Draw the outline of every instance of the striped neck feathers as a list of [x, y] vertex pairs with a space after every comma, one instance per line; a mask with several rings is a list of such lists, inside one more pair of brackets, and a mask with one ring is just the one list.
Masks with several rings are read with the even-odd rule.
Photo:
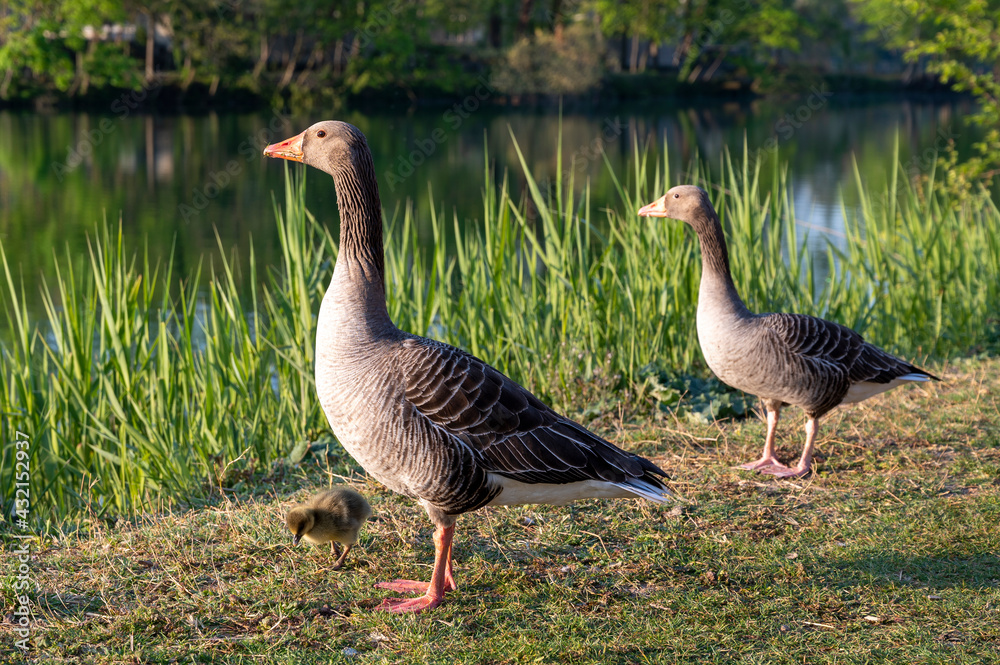
[[340, 214], [340, 244], [338, 261], [348, 261], [353, 276], [356, 268], [360, 268], [366, 282], [379, 287], [384, 297], [385, 290], [383, 234], [379, 192], [371, 157], [367, 151], [358, 151], [351, 163], [333, 171], [338, 207]]

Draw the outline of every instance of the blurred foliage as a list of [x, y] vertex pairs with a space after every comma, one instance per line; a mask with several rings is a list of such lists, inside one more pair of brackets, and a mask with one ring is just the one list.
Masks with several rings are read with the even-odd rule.
[[871, 36], [891, 47], [903, 50], [906, 58], [912, 62], [926, 62], [927, 70], [958, 91], [970, 93], [978, 102], [978, 110], [967, 119], [985, 129], [985, 135], [975, 146], [977, 155], [960, 162], [953, 143], [949, 143], [939, 161], [942, 176], [935, 182], [953, 194], [964, 195], [994, 181], [1000, 172], [1000, 0], [974, 0], [968, 3], [949, 0], [857, 0], [861, 15], [871, 27]]
[[194, 85], [206, 86], [210, 97], [222, 89], [243, 89], [281, 105], [291, 97], [302, 99], [315, 95], [326, 102], [340, 94], [395, 87], [417, 86], [429, 80], [446, 91], [464, 80], [462, 69], [434, 53], [430, 31], [443, 16], [447, 25], [460, 25], [443, 7], [405, 0], [371, 0], [353, 3], [312, 0], [289, 4], [272, 0], [65, 0], [55, 3], [38, 0], [15, 0], [0, 12], [0, 99], [31, 98], [52, 90], [70, 97], [86, 93], [87, 85], [138, 89], [141, 84], [174, 86], [185, 92]]
[[594, 89], [600, 80], [602, 73], [600, 50], [603, 41], [600, 34], [592, 25], [576, 24], [564, 30], [561, 38], [540, 31], [530, 38], [524, 38], [512, 47], [498, 67], [495, 79], [496, 86], [503, 92], [511, 94], [567, 94]]
[[49, 89], [74, 93], [85, 93], [90, 85], [129, 88], [137, 86], [139, 81], [133, 59], [129, 57], [128, 44], [97, 38], [98, 31], [86, 28], [123, 21], [126, 17], [123, 4], [114, 0], [63, 0], [59, 2], [40, 0], [10, 0], [5, 10], [0, 10], [0, 72], [5, 72], [0, 87], [0, 98], [18, 94], [31, 95]]
[[[905, 66], [901, 54], [911, 58], [911, 69], [926, 71], [986, 101], [998, 98], [992, 67], [998, 61], [997, 0], [957, 3], [952, 0], [829, 0], [491, 0], [487, 2], [428, 0], [304, 0], [292, 4], [269, 0], [10, 0], [0, 11], [0, 99], [32, 99], [55, 93], [67, 99], [87, 95], [90, 89], [138, 89], [143, 83], [216, 97], [220, 91], [242, 91], [271, 105], [304, 108], [342, 104], [343, 97], [405, 93], [412, 101], [424, 92], [456, 94], [492, 70], [509, 94], [580, 94], [599, 89], [607, 73], [655, 70], [680, 82], [735, 81], [740, 89], [783, 91], [808, 88], [808, 80], [831, 74], [858, 74], [888, 59], [899, 73]], [[995, 100], [982, 114], [982, 123], [996, 125]], [[994, 131], [984, 143], [983, 155], [995, 150], [1000, 138]], [[967, 168], [986, 173], [990, 164], [973, 163]]]

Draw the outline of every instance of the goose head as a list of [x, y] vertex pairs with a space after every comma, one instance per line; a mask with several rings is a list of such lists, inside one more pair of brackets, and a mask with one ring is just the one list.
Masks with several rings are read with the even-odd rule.
[[330, 120], [316, 123], [298, 135], [268, 146], [262, 151], [265, 156], [299, 162], [315, 167], [331, 175], [371, 162], [370, 152], [364, 134], [350, 123]]
[[287, 527], [293, 535], [293, 546], [298, 544], [303, 536], [309, 533], [314, 528], [316, 520], [315, 511], [301, 507], [296, 507], [289, 511], [285, 519]]
[[366, 316], [379, 318], [378, 325], [391, 326], [385, 307], [384, 264], [382, 232], [382, 214], [377, 180], [371, 153], [364, 135], [359, 129], [346, 122], [329, 120], [316, 123], [298, 135], [266, 147], [263, 152], [265, 156], [300, 162], [318, 169], [332, 176], [337, 194], [337, 205], [340, 215], [340, 253], [337, 263], [339, 271], [341, 264], [358, 265], [358, 270], [345, 269], [344, 278], [353, 290], [363, 292], [361, 298], [367, 302]]
[[716, 276], [708, 280], [725, 289], [725, 297], [740, 307], [743, 307], [731, 278], [730, 266], [724, 233], [718, 216], [710, 201], [708, 193], [699, 187], [690, 185], [681, 185], [672, 188], [662, 197], [640, 209], [637, 215], [648, 217], [663, 217], [681, 220], [689, 225], [694, 230], [700, 241], [704, 269], [703, 276], [703, 285], [706, 276]]
[[681, 185], [672, 188], [662, 197], [640, 209], [637, 215], [648, 217], [662, 217], [676, 219], [683, 221], [694, 227], [696, 231], [700, 231], [700, 226], [714, 217], [714, 211], [706, 191], [698, 187], [690, 185]]

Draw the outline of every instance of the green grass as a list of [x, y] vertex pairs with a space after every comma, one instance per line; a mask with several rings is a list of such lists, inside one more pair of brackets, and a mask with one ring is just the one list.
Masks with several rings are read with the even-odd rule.
[[[247, 479], [244, 491], [224, 493], [200, 509], [111, 522], [93, 517], [71, 532], [50, 531], [32, 545], [32, 658], [45, 663], [614, 663], [993, 663], [1000, 648], [1000, 480], [1000, 361], [961, 361], [941, 368], [945, 383], [900, 390], [830, 414], [820, 432], [816, 474], [805, 480], [780, 481], [732, 468], [759, 453], [765, 427], [757, 419], [690, 425], [665, 415], [620, 421], [614, 408], [600, 419], [599, 432], [625, 448], [651, 457], [673, 475], [673, 484], [690, 503], [661, 506], [631, 501], [587, 501], [565, 508], [534, 506], [483, 509], [459, 520], [455, 548], [458, 587], [434, 613], [397, 617], [373, 610], [386, 593], [372, 588], [375, 582], [401, 576], [427, 579], [433, 555], [429, 524], [421, 508], [360, 475], [339, 453], [310, 455], [297, 465], [280, 463]], [[329, 548], [293, 547], [280, 519], [292, 503], [331, 483], [349, 482], [369, 496], [375, 513], [343, 570], [332, 572]], [[778, 454], [791, 460], [801, 446], [803, 417], [789, 414], [780, 433]], [[2, 623], [0, 639], [6, 649], [16, 638], [10, 623]], [[5, 583], [3, 606], [16, 605]]]
[[[1, 254], [10, 299], [4, 303], [14, 329], [13, 342], [3, 347], [2, 366], [6, 380], [0, 397], [4, 441], [13, 442], [15, 429], [30, 437], [33, 518], [37, 522], [54, 521], [81, 509], [103, 514], [128, 513], [185, 496], [197, 496], [249, 469], [265, 467], [302, 440], [321, 418], [311, 378], [311, 344], [298, 342], [312, 339], [314, 294], [321, 290], [317, 276], [326, 254], [297, 199], [303, 191], [288, 186], [287, 221], [277, 209], [286, 269], [263, 290], [256, 289], [241, 299], [229, 260], [213, 269], [208, 291], [199, 291], [200, 271], [179, 278], [131, 255], [105, 223], [91, 243], [88, 262], [76, 267], [68, 256], [61, 262], [57, 282], [42, 292], [47, 319], [30, 322], [5, 256]], [[6, 445], [0, 470], [5, 478], [11, 473], [12, 454]], [[256, 265], [250, 257], [250, 283], [257, 284]], [[6, 506], [13, 495], [13, 486], [3, 496]]]
[[[697, 162], [680, 178], [637, 151], [630, 174], [619, 174], [618, 201], [592, 201], [587, 186], [577, 193], [573, 182], [538, 183], [525, 168], [526, 195], [515, 199], [506, 176], [498, 186], [486, 168], [482, 220], [469, 225], [436, 213], [430, 221], [436, 247], [422, 252], [415, 220], [406, 206], [389, 215], [386, 254], [390, 314], [401, 328], [452, 342], [491, 362], [561, 410], [589, 421], [620, 397], [629, 412], [650, 412], [668, 392], [673, 400], [705, 372], [694, 328], [699, 266], [697, 243], [682, 222], [636, 218], [635, 211], [678, 181], [698, 182], [709, 190], [728, 228], [736, 281], [751, 308], [819, 314], [857, 328], [873, 341], [918, 362], [936, 362], [999, 346], [996, 303], [1000, 302], [1000, 213], [988, 197], [959, 202], [922, 194], [894, 176], [887, 192], [869, 192], [857, 181], [864, 219], [848, 218], [848, 251], [829, 250], [825, 262], [836, 269], [824, 272], [816, 256], [802, 248], [784, 173], [774, 173], [772, 189], [762, 190], [759, 171], [726, 157], [721, 182], [708, 182]], [[211, 275], [207, 289], [200, 289], [200, 273], [179, 276], [136, 255], [106, 223], [95, 232], [86, 261], [57, 256], [58, 277], [43, 292], [47, 316], [32, 321], [8, 257], [0, 252], [4, 272], [0, 295], [9, 324], [1, 355], [0, 438], [11, 443], [17, 430], [30, 435], [32, 522], [39, 526], [90, 513], [103, 517], [137, 514], [175, 504], [194, 505], [224, 491], [246, 491], [245, 479], [329, 436], [312, 384], [314, 318], [337, 253], [334, 239], [304, 208], [304, 179], [288, 179], [283, 202], [275, 209], [284, 264], [263, 275], [251, 257], [246, 267], [232, 259], [204, 269]], [[0, 478], [13, 477], [14, 450], [6, 444], [0, 457]], [[252, 293], [240, 293], [234, 272], [248, 270]], [[13, 483], [0, 486], [6, 516], [14, 495]], [[681, 389], [663, 390], [663, 375], [680, 379]]]

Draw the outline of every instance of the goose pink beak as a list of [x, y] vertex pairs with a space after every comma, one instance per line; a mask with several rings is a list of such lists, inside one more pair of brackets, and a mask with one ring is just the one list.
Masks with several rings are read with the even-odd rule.
[[304, 131], [298, 135], [277, 143], [269, 145], [264, 149], [263, 154], [268, 157], [279, 158], [299, 162], [303, 161], [302, 143], [305, 133]]
[[643, 207], [638, 210], [638, 216], [655, 217], [665, 217], [667, 216], [665, 208], [666, 197], [665, 196]]

